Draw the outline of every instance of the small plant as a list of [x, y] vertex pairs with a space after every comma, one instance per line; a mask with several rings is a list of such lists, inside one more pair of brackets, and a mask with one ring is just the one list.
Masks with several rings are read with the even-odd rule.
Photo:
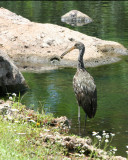
[[10, 93], [9, 95], [8, 93], [9, 99], [10, 100], [14, 102], [16, 101], [16, 94], [14, 92], [10, 97]]
[[[99, 135], [99, 132], [94, 132], [96, 131], [92, 132], [92, 136], [94, 137], [94, 147], [98, 149], [102, 149], [101, 148], [105, 151], [107, 151], [108, 155], [111, 156], [115, 155], [116, 151], [117, 151], [116, 147], [110, 146], [111, 143], [113, 138], [115, 135], [114, 133], [107, 133], [104, 131], [103, 130], [102, 135]], [[92, 157], [92, 154], [91, 155]]]
[[17, 97], [16, 93], [11, 93], [13, 94], [8, 94], [10, 102], [11, 100], [12, 102], [12, 107], [19, 109], [20, 107], [21, 102], [20, 104], [21, 100], [20, 92], [18, 96]]

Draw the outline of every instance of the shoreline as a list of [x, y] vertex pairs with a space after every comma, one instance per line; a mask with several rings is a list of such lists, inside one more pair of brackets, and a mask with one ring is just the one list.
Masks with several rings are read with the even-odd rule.
[[[68, 60], [64, 59], [63, 61], [63, 59], [61, 60], [58, 56], [58, 60], [52, 61], [48, 60], [50, 61], [44, 61], [43, 58], [41, 63], [40, 64], [41, 59], [37, 57], [36, 58], [37, 62], [32, 61], [31, 63], [31, 61], [27, 62], [15, 62], [14, 60], [14, 64], [18, 67], [21, 72], [29, 72], [38, 73], [42, 73], [46, 71], [57, 70], [55, 69], [70, 68], [77, 68], [77, 61]], [[91, 67], [95, 67], [102, 66], [108, 64], [110, 64], [118, 62], [123, 59], [121, 58], [123, 57], [113, 57], [108, 56], [101, 58], [97, 58], [84, 61], [85, 68]], [[57, 57], [56, 55], [55, 57]]]

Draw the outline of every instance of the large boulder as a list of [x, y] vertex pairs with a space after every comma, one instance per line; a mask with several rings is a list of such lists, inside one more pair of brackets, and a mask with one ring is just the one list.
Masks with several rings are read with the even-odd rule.
[[4, 53], [1, 50], [0, 53], [0, 94], [13, 93], [21, 92], [26, 90], [28, 88], [26, 82], [25, 84], [25, 80], [23, 76], [17, 67], [13, 64], [12, 60], [8, 57], [8, 55]]
[[128, 55], [128, 50], [122, 45], [116, 42], [102, 40], [98, 38], [89, 36], [85, 34], [60, 26], [52, 24], [44, 24], [32, 22], [4, 8], [0, 8], [0, 49], [8, 54], [13, 60], [16, 65], [20, 70], [27, 71], [34, 71], [41, 72], [47, 69], [53, 69], [61, 67], [76, 67], [78, 58], [78, 50], [75, 50], [68, 54], [61, 60], [59, 58], [61, 54], [71, 47], [78, 41], [84, 44], [86, 48], [84, 58], [85, 66], [96, 66], [115, 62], [120, 59], [119, 56], [122, 55]]

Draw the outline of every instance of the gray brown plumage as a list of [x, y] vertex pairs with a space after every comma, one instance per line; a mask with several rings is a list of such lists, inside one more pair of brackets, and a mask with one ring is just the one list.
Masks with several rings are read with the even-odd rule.
[[[95, 85], [93, 77], [87, 72], [84, 66], [83, 60], [84, 50], [85, 52], [85, 47], [83, 43], [79, 42], [77, 42], [72, 48], [65, 52], [61, 55], [61, 58], [69, 52], [74, 49], [79, 49], [79, 55], [78, 60], [77, 71], [75, 75], [74, 74], [73, 82], [73, 86], [75, 94], [77, 99], [78, 105], [82, 107], [84, 111], [87, 115], [89, 118], [93, 118], [95, 115], [97, 107], [97, 96], [96, 85]], [[78, 111], [78, 116], [80, 116], [80, 111]]]
[[97, 105], [97, 99], [96, 84], [95, 86], [94, 81], [92, 77], [86, 70], [78, 69], [77, 70], [77, 71], [73, 79], [73, 86], [74, 90], [79, 106], [81, 106], [89, 118], [91, 118], [95, 116]]

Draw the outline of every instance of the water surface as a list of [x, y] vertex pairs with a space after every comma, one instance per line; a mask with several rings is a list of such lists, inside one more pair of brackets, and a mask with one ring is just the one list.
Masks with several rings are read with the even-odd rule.
[[[87, 68], [88, 72], [94, 77], [97, 87], [98, 97], [98, 107], [96, 115], [94, 119], [88, 119], [87, 123], [86, 134], [90, 136], [93, 131], [97, 131], [101, 133], [104, 129], [105, 130], [110, 133], [115, 133], [116, 135], [114, 138], [112, 145], [118, 147], [118, 154], [125, 155], [126, 146], [128, 141], [128, 70], [128, 66], [127, 57], [119, 62], [114, 64], [93, 68]], [[38, 108], [40, 111], [42, 108], [47, 112], [45, 113], [52, 112], [56, 116], [67, 116], [71, 122], [71, 128], [70, 132], [79, 135], [78, 118], [77, 119], [78, 112], [78, 108], [72, 85], [72, 79], [77, 69], [68, 69], [63, 69], [46, 72], [41, 74], [33, 73], [23, 73], [26, 80], [28, 84], [31, 89], [27, 92], [22, 101], [25, 104], [30, 107], [34, 106], [34, 110]], [[85, 115], [81, 107], [81, 133], [84, 137], [84, 119]]]

